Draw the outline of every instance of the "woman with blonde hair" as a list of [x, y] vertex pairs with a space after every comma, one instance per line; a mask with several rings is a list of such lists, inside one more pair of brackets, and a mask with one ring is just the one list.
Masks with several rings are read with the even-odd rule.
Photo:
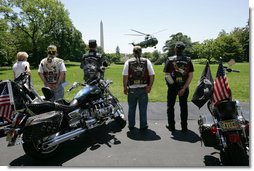
[[18, 77], [19, 76], [24, 72], [26, 72], [30, 75], [31, 75], [30, 66], [29, 62], [27, 62], [28, 54], [25, 52], [18, 52], [17, 55], [17, 61], [13, 66], [14, 79]]

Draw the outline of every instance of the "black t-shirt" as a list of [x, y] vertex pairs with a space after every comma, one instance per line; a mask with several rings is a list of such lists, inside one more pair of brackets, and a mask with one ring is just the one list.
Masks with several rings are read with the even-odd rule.
[[165, 65], [164, 70], [165, 73], [169, 73], [173, 79], [176, 85], [183, 86], [185, 83], [188, 77], [188, 75], [190, 72], [194, 72], [194, 68], [190, 57], [182, 56], [171, 56], [173, 57], [168, 57], [168, 58]]

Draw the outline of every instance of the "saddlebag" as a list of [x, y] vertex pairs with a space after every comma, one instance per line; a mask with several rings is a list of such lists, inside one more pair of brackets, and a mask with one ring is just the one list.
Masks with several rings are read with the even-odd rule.
[[216, 148], [218, 143], [217, 142], [216, 134], [213, 134], [211, 131], [211, 127], [215, 124], [211, 123], [206, 123], [206, 120], [204, 118], [200, 118], [198, 121], [199, 127], [199, 133], [200, 131], [201, 138], [203, 142], [206, 147], [212, 147]]
[[42, 114], [30, 117], [28, 119], [25, 126], [23, 133], [23, 139], [27, 141], [38, 140], [56, 133], [58, 132], [60, 127], [63, 116], [62, 112], [58, 111], [51, 111], [53, 112], [49, 112]]

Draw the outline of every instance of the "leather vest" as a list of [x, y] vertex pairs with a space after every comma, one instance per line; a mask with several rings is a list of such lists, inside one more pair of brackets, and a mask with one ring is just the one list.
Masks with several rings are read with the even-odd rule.
[[104, 74], [100, 72], [100, 68], [102, 64], [102, 58], [101, 54], [98, 53], [94, 51], [90, 51], [90, 52], [84, 55], [81, 62], [81, 66], [79, 66], [83, 69], [84, 73], [84, 80], [87, 81], [91, 81]]
[[46, 79], [48, 83], [57, 83], [60, 73], [61, 66], [63, 62], [63, 60], [55, 57], [55, 59], [54, 57], [52, 61], [50, 64], [47, 60], [47, 58], [44, 58], [41, 63], [41, 65], [43, 69], [43, 74]]
[[150, 80], [149, 73], [147, 66], [147, 60], [143, 58], [141, 58], [139, 63], [138, 59], [137, 61], [136, 59], [132, 60], [129, 61], [128, 78], [128, 85], [148, 84], [149, 84]]
[[182, 86], [184, 85], [188, 77], [188, 74], [190, 69], [191, 59], [190, 57], [180, 56], [173, 56], [168, 58], [169, 62], [170, 72], [171, 76], [174, 80], [177, 85]]

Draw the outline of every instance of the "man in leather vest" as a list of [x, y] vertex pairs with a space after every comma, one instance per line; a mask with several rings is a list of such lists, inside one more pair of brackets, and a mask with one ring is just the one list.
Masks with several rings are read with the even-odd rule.
[[64, 97], [64, 88], [62, 84], [65, 80], [65, 72], [67, 71], [63, 60], [59, 58], [55, 57], [57, 56], [57, 47], [54, 45], [50, 45], [47, 49], [48, 56], [46, 58], [42, 59], [39, 65], [38, 72], [39, 75], [44, 84], [45, 87], [49, 87], [54, 92], [54, 96], [51, 100], [53, 101], [61, 99], [65, 98]]
[[185, 132], [189, 129], [187, 128], [188, 110], [188, 106], [187, 101], [189, 93], [189, 84], [190, 84], [193, 77], [194, 68], [190, 57], [188, 57], [184, 56], [183, 52], [185, 48], [185, 44], [182, 42], [177, 42], [175, 46], [175, 56], [170, 57], [169, 56], [167, 60], [164, 68], [165, 76], [166, 83], [168, 87], [167, 96], [167, 109], [168, 125], [166, 126], [170, 131], [174, 132], [175, 130], [175, 118], [174, 107], [176, 100], [177, 95], [179, 97], [180, 109], [180, 114], [182, 131]]
[[98, 78], [103, 78], [104, 76], [105, 67], [109, 66], [108, 65], [106, 61], [102, 56], [101, 54], [97, 52], [97, 45], [96, 40], [89, 40], [89, 52], [83, 55], [80, 66], [81, 70], [82, 68], [84, 72], [84, 80], [88, 83]]
[[126, 61], [124, 65], [123, 73], [123, 82], [124, 92], [128, 97], [128, 114], [129, 130], [133, 130], [135, 126], [135, 115], [137, 103], [139, 104], [140, 122], [140, 130], [144, 130], [148, 129], [147, 118], [148, 92], [149, 94], [151, 90], [153, 85], [154, 80], [154, 76], [155, 74], [151, 63], [148, 59], [142, 58], [141, 57], [142, 50], [140, 46], [134, 46], [133, 52], [134, 58], [132, 58]]

